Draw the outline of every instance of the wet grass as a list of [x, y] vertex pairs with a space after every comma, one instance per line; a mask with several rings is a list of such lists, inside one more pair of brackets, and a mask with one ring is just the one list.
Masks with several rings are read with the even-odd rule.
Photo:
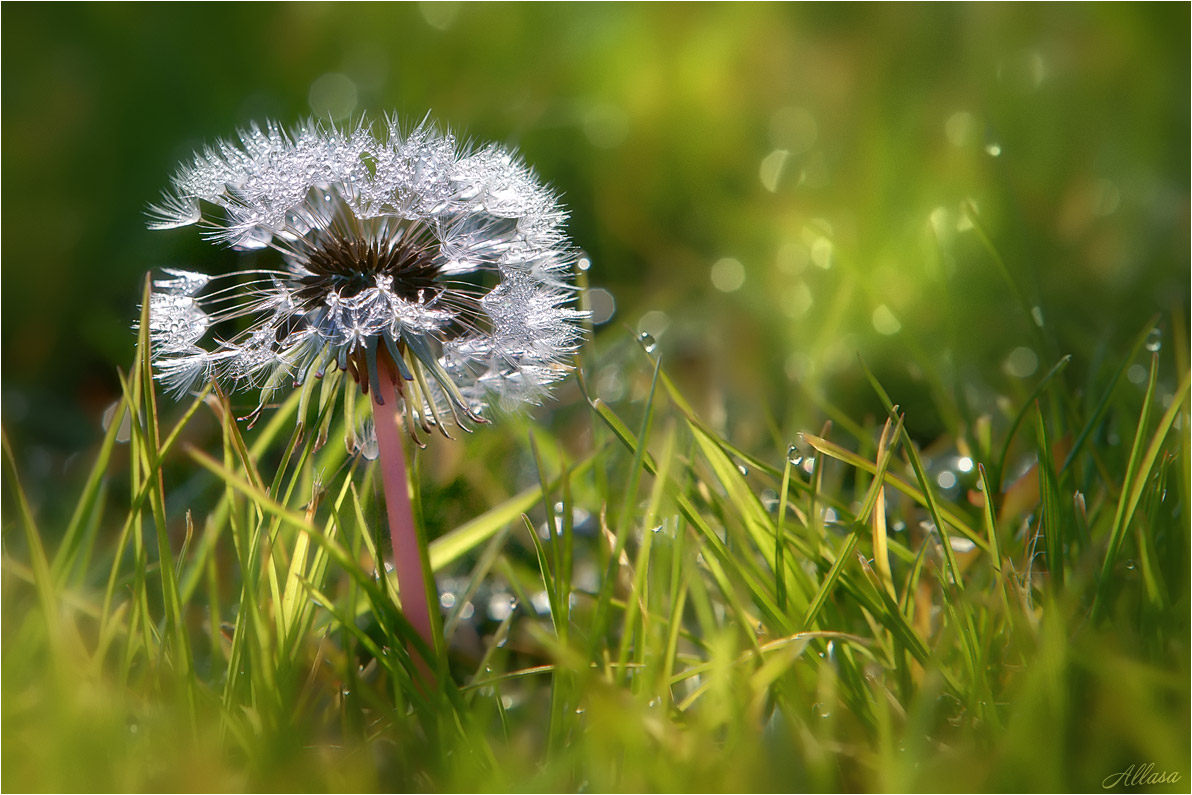
[[[402, 617], [393, 579], [377, 574], [383, 523], [371, 460], [349, 445], [365, 405], [344, 406], [335, 376], [285, 401], [249, 431], [223, 395], [208, 388], [187, 406], [159, 405], [143, 356], [122, 377], [131, 438], [118, 442], [120, 422], [112, 422], [80, 492], [55, 496], [74, 505], [64, 531], [47, 533], [27, 499], [5, 436], [3, 596], [3, 786], [10, 790], [424, 790], [428, 791], [1089, 790], [1132, 765], [1188, 775], [1189, 366], [1183, 320], [1164, 340], [1146, 323], [1129, 349], [1072, 384], [1065, 356], [1045, 363], [1030, 391], [986, 414], [961, 401], [962, 390], [931, 390], [943, 435], [927, 444], [908, 433], [903, 394], [886, 388], [864, 360], [855, 364], [885, 414], [858, 418], [812, 394], [827, 422], [818, 428], [780, 430], [746, 450], [692, 407], [654, 341], [625, 345], [626, 331], [607, 329], [581, 354], [577, 388], [547, 424], [513, 416], [464, 440], [413, 452], [414, 490], [440, 581], [447, 649], [433, 686], [422, 681], [406, 650], [417, 639]], [[590, 376], [612, 365], [628, 385], [618, 402], [597, 398]], [[1122, 376], [1140, 364], [1149, 374], [1141, 390]], [[1164, 387], [1162, 360], [1179, 376]]]

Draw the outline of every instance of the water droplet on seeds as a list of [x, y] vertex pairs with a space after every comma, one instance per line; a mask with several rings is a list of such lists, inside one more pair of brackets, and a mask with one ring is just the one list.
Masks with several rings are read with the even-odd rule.
[[647, 332], [640, 332], [638, 339], [639, 343], [646, 353], [653, 353], [656, 349], [657, 343], [654, 337]]
[[1156, 327], [1149, 332], [1145, 342], [1145, 346], [1148, 351], [1154, 353], [1160, 351], [1162, 344], [1162, 338], [1160, 329]]

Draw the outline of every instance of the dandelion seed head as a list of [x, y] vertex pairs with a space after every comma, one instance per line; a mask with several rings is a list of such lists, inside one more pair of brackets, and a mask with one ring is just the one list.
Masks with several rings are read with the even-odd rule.
[[576, 293], [572, 277], [578, 256], [563, 228], [567, 215], [556, 196], [515, 153], [497, 145], [469, 146], [426, 122], [406, 130], [391, 116], [378, 126], [363, 122], [351, 129], [308, 121], [289, 131], [274, 122], [241, 130], [238, 141], [222, 140], [205, 148], [174, 174], [171, 188], [148, 210], [150, 229], [169, 229], [196, 224], [206, 239], [237, 250], [272, 249], [279, 267], [212, 275], [165, 268], [150, 297], [150, 334], [157, 377], [169, 391], [180, 395], [215, 377], [231, 389], [261, 388], [262, 398], [288, 378], [298, 384], [338, 366], [368, 390], [385, 377], [393, 381], [407, 411], [425, 425], [477, 421], [492, 404], [507, 408], [541, 400], [550, 385], [567, 374], [567, 360], [579, 346], [584, 313], [571, 307]]

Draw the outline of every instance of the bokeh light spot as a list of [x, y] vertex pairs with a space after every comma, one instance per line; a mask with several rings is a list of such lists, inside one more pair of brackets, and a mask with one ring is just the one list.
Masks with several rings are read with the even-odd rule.
[[790, 289], [783, 298], [783, 310], [790, 318], [799, 318], [805, 316], [814, 303], [814, 298], [808, 285], [804, 282], [799, 282]]
[[790, 275], [797, 275], [804, 271], [810, 263], [810, 253], [806, 245], [798, 241], [790, 241], [783, 244], [777, 252], [777, 264], [780, 271]]
[[950, 144], [959, 148], [967, 146], [975, 140], [978, 130], [977, 122], [974, 116], [966, 111], [959, 111], [949, 116], [945, 123], [945, 134]]
[[1035, 373], [1038, 366], [1038, 356], [1030, 347], [1020, 346], [1013, 349], [1005, 361], [1004, 366], [1005, 372], [1014, 377], [1025, 378]]
[[310, 106], [316, 117], [327, 118], [338, 121], [347, 118], [355, 109], [359, 98], [355, 83], [345, 75], [337, 73], [327, 73], [316, 79], [311, 85], [308, 98]]
[[874, 311], [872, 315], [872, 323], [875, 329], [879, 333], [888, 336], [896, 335], [902, 328], [901, 324], [887, 305], [881, 304]]
[[710, 277], [713, 285], [717, 290], [727, 293], [735, 292], [743, 286], [746, 276], [745, 269], [741, 262], [733, 258], [722, 258], [711, 267]]
[[771, 193], [776, 192], [778, 185], [790, 156], [790, 151], [779, 149], [771, 152], [760, 162], [759, 177], [764, 188]]
[[812, 261], [820, 268], [826, 270], [832, 268], [834, 257], [834, 247], [831, 241], [825, 237], [819, 237], [811, 244], [811, 255]]
[[659, 310], [651, 310], [642, 315], [637, 325], [637, 331], [640, 333], [648, 334], [656, 339], [660, 338], [671, 325], [671, 319], [668, 314]]
[[611, 292], [603, 288], [593, 288], [588, 291], [588, 299], [590, 310], [592, 314], [591, 320], [594, 325], [602, 325], [612, 319], [616, 311], [616, 302]]
[[419, 3], [420, 12], [427, 24], [436, 29], [445, 31], [451, 27], [458, 15], [460, 8], [460, 3], [446, 0], [442, 2], [423, 2]]
[[772, 114], [770, 121], [770, 139], [775, 148], [787, 150], [795, 154], [805, 152], [813, 147], [818, 137], [818, 125], [813, 115], [806, 108], [796, 107], [785, 107], [779, 109]]
[[626, 113], [616, 106], [606, 103], [596, 103], [590, 107], [584, 115], [583, 124], [584, 133], [593, 146], [604, 149], [612, 148], [623, 142], [628, 135], [629, 127], [629, 119]]

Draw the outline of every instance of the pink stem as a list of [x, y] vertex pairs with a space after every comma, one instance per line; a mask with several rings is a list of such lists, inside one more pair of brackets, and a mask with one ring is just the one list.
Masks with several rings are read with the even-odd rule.
[[[374, 417], [396, 575], [404, 615], [432, 651], [436, 649], [435, 636], [428, 597], [430, 591], [418, 534], [413, 519], [402, 439], [399, 431], [401, 420], [394, 385], [390, 379], [383, 375], [379, 380], [380, 390], [373, 393]], [[428, 661], [411, 648], [411, 655], [429, 684], [434, 682]]]

